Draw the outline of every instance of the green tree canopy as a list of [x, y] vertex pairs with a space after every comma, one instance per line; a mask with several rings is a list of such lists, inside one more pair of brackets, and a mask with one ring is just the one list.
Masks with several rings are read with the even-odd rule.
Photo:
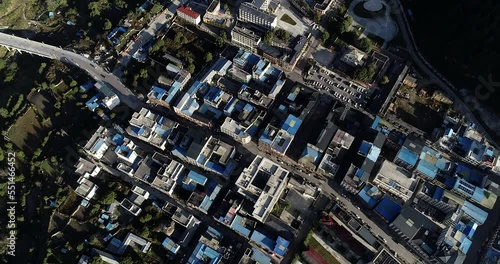
[[325, 45], [328, 41], [330, 39], [330, 35], [328, 31], [326, 31], [323, 33], [322, 40], [322, 44]]
[[207, 52], [204, 56], [204, 58], [205, 62], [209, 62], [213, 60], [213, 56], [211, 52]]
[[111, 8], [110, 2], [107, 0], [98, 0], [89, 3], [88, 7], [90, 11], [90, 15], [93, 17], [101, 15], [101, 12], [107, 10]]
[[389, 79], [387, 75], [384, 75], [381, 81], [382, 84], [388, 84], [390, 80]]
[[263, 37], [263, 39], [262, 39], [265, 44], [270, 45], [272, 44], [272, 40], [274, 37], [274, 32], [272, 31], [267, 31]]
[[289, 32], [280, 28], [279, 29], [278, 28], [274, 34], [276, 37], [285, 42], [289, 42], [291, 36]]
[[364, 51], [366, 52], [370, 52], [372, 49], [372, 41], [369, 39], [365, 37], [359, 40], [359, 48]]
[[365, 65], [355, 70], [353, 77], [354, 79], [365, 82], [370, 82], [373, 78], [375, 74], [375, 66], [370, 64], [371, 65]]
[[111, 192], [108, 192], [106, 196], [102, 199], [102, 203], [108, 205], [113, 203], [116, 199], [117, 195], [114, 191], [109, 191]]
[[110, 30], [112, 27], [112, 23], [107, 19], [105, 19], [104, 26], [104, 30]]

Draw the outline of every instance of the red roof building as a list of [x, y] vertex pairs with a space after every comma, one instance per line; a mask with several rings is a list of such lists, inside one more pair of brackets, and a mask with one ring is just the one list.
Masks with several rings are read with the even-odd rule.
[[187, 6], [182, 6], [177, 9], [177, 15], [181, 18], [185, 20], [190, 23], [198, 25], [201, 21], [201, 15], [198, 13], [192, 10], [192, 8]]

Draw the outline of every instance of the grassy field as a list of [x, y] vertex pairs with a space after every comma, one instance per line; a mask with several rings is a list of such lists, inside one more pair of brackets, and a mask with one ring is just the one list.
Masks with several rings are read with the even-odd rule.
[[296, 25], [297, 24], [289, 15], [285, 14], [281, 17], [281, 19], [280, 20], [292, 25]]
[[8, 136], [13, 143], [17, 146], [24, 151], [28, 153], [32, 152], [40, 146], [41, 140], [38, 136], [46, 134], [44, 132], [45, 128], [37, 119], [35, 111], [31, 107], [23, 116], [19, 118], [15, 124], [10, 128]]
[[0, 27], [7, 27], [13, 29], [27, 29], [29, 26], [28, 22], [34, 15], [38, 10], [39, 4], [37, 0], [4, 0], [0, 2], [0, 10], [2, 10], [0, 17]]
[[327, 261], [327, 263], [332, 264], [340, 264], [340, 262], [325, 249], [317, 240], [312, 237], [311, 237], [309, 242], [309, 246], [311, 247]]

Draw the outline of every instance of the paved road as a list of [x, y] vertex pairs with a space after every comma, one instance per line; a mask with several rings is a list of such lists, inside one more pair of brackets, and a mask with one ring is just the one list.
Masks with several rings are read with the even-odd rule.
[[[361, 220], [369, 226], [374, 234], [382, 236], [386, 241], [387, 247], [396, 252], [400, 258], [402, 258], [408, 263], [422, 263], [418, 258], [402, 245], [396, 242], [387, 234], [385, 230], [389, 230], [388, 226], [383, 229], [378, 226], [371, 218], [359, 209], [352, 202], [341, 196], [342, 191], [340, 186], [332, 180], [328, 181], [325, 181], [315, 178], [313, 174], [309, 174], [299, 171], [296, 167], [296, 163], [287, 157], [280, 157], [279, 159], [275, 156], [259, 151], [256, 142], [251, 142], [244, 145], [237, 145], [237, 151], [245, 156], [250, 155], [250, 154], [263, 156], [279, 164], [289, 171], [299, 175], [310, 182], [321, 188], [323, 193], [327, 195], [332, 195], [339, 199], [336, 201], [344, 204], [346, 209], [351, 212], [360, 217]], [[297, 236], [294, 240], [303, 239], [302, 236]], [[293, 254], [299, 252], [292, 252]]]
[[485, 131], [485, 135], [490, 143], [496, 148], [500, 149], [499, 144], [493, 140], [483, 125], [482, 121], [474, 115], [471, 109], [463, 101], [460, 96], [456, 93], [457, 89], [426, 61], [418, 49], [406, 16], [405, 10], [399, 0], [391, 0], [391, 5], [393, 8], [393, 12], [395, 15], [406, 46], [415, 64], [422, 70], [454, 100], [456, 109], [465, 115], [467, 119], [473, 122], [483, 131]]
[[113, 89], [123, 103], [136, 110], [140, 109], [145, 103], [138, 99], [134, 93], [124, 85], [118, 77], [112, 74], [107, 72], [97, 64], [81, 55], [64, 49], [39, 42], [3, 33], [0, 33], [0, 45], [10, 48], [16, 49], [22, 52], [27, 52], [36, 55], [57, 60], [74, 65], [84, 70], [98, 82], [102, 82], [112, 89]]

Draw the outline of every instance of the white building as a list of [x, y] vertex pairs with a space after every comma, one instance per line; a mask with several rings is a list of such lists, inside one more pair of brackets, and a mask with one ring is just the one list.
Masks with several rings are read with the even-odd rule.
[[191, 9], [193, 8], [189, 7], [182, 6], [177, 9], [177, 15], [181, 18], [190, 23], [195, 25], [199, 25], [201, 22], [201, 15], [193, 10]]
[[80, 183], [80, 184], [76, 189], [75, 191], [78, 195], [87, 200], [91, 200], [95, 195], [98, 188], [98, 186], [89, 180], [87, 179], [83, 179]]
[[260, 9], [252, 3], [243, 2], [239, 9], [239, 18], [241, 21], [253, 23], [266, 29], [274, 29], [277, 25], [278, 20], [276, 16], [267, 12], [268, 11]]
[[120, 100], [118, 96], [116, 95], [114, 95], [110, 97], [105, 97], [102, 101], [105, 106], [110, 110], [112, 110], [117, 106], [120, 104]]
[[260, 156], [256, 156], [252, 163], [246, 168], [244, 170], [236, 181], [236, 185], [238, 188], [238, 192], [245, 196], [248, 199], [254, 202], [254, 209], [250, 216], [261, 222], [264, 222], [270, 213], [283, 192], [287, 185], [289, 172], [277, 164], [266, 158]]
[[165, 150], [167, 143], [167, 138], [170, 133], [177, 125], [177, 123], [163, 116], [156, 114], [145, 108], [142, 108], [139, 112], [135, 112], [129, 122], [130, 126], [126, 130], [129, 135], [136, 137], [162, 150]]
[[384, 161], [378, 173], [373, 182], [379, 188], [391, 193], [407, 202], [412, 196], [416, 188], [418, 183], [418, 179], [412, 177], [412, 174], [408, 172], [402, 168], [393, 163], [388, 161]]
[[253, 50], [258, 46], [261, 41], [261, 37], [259, 33], [251, 29], [246, 25], [244, 23], [240, 23], [236, 25], [235, 26], [231, 32], [231, 41], [234, 43], [241, 45], [250, 49]]
[[174, 160], [170, 160], [170, 162], [164, 164], [156, 176], [152, 183], [152, 186], [163, 192], [167, 193], [168, 195], [172, 196], [174, 190], [180, 175], [184, 168], [184, 165]]

